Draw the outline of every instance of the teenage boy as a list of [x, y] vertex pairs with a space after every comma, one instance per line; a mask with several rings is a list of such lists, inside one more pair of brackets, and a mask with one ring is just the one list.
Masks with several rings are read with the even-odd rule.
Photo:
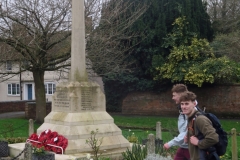
[[[192, 92], [187, 91], [181, 94], [180, 99], [182, 112], [188, 117], [188, 131], [184, 140], [188, 144], [191, 160], [207, 160], [207, 152], [203, 150], [206, 149], [212, 146], [218, 142], [219, 141], [218, 136], [218, 135], [213, 127], [211, 122], [206, 116], [202, 115], [195, 109], [196, 103], [196, 95]], [[197, 136], [200, 132], [203, 137], [200, 139], [198, 139]], [[210, 159], [213, 160], [215, 159]]]
[[179, 147], [174, 158], [174, 160], [190, 160], [190, 156], [187, 143], [184, 142], [184, 136], [186, 135], [187, 131], [187, 126], [188, 120], [187, 122], [187, 117], [182, 113], [180, 103], [180, 97], [181, 93], [188, 91], [187, 88], [187, 86], [183, 84], [177, 84], [173, 86], [172, 91], [172, 98], [178, 106], [179, 113], [178, 122], [178, 127], [179, 135], [176, 137], [175, 137], [170, 141], [166, 143], [165, 143], [163, 147], [166, 149], [168, 149], [173, 146], [179, 146]]

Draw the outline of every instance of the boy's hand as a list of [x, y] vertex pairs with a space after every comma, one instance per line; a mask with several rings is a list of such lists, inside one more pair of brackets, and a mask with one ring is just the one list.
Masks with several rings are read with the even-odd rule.
[[199, 141], [198, 138], [194, 137], [196, 136], [191, 136], [190, 139], [190, 143], [196, 146], [197, 146]]
[[165, 143], [163, 147], [165, 147], [163, 148], [167, 150], [171, 147], [167, 144], [169, 143]]
[[188, 143], [188, 141], [187, 136], [184, 136], [184, 142], [187, 143]]

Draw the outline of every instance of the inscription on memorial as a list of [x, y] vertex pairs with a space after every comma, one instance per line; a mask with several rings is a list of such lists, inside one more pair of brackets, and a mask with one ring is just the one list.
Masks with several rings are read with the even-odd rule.
[[92, 93], [93, 95], [92, 90], [92, 88], [90, 87], [83, 87], [81, 90], [81, 110], [94, 110], [94, 107], [92, 105]]
[[57, 90], [56, 94], [56, 98], [54, 99], [55, 101], [55, 107], [63, 107], [65, 108], [70, 106], [69, 96], [68, 98], [67, 93], [67, 89], [63, 90]]

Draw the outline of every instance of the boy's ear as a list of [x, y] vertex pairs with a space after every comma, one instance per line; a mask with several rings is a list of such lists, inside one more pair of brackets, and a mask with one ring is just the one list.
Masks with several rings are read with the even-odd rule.
[[196, 107], [196, 101], [193, 102]]

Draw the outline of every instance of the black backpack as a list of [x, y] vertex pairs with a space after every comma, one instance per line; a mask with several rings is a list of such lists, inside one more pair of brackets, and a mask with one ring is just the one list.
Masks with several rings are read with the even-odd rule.
[[[208, 149], [207, 148], [207, 152], [212, 152], [216, 151], [217, 155], [220, 156], [224, 155], [226, 152], [227, 147], [228, 143], [228, 139], [227, 134], [223, 129], [219, 120], [215, 115], [211, 113], [207, 113], [203, 111], [198, 107], [197, 108], [200, 113], [200, 115], [204, 115], [205, 116], [211, 121], [214, 128], [215, 128], [216, 132], [219, 136], [219, 142], [213, 146]], [[200, 135], [197, 135], [198, 139], [202, 139], [204, 138], [202, 134], [200, 132]]]

